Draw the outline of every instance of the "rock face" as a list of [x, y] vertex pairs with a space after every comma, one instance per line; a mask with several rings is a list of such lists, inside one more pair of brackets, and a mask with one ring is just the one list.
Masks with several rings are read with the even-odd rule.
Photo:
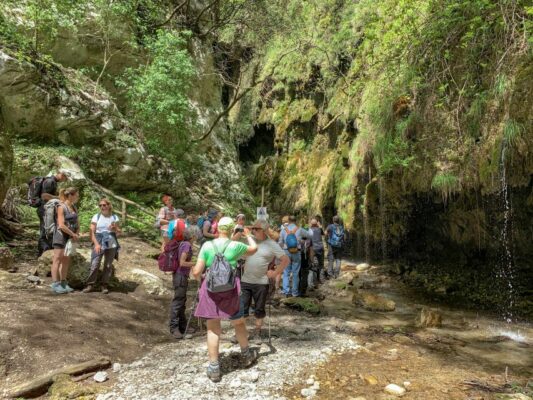
[[[82, 168], [89, 177], [105, 186], [122, 190], [142, 190], [153, 189], [162, 184], [170, 187], [179, 181], [167, 163], [148, 154], [140, 137], [118, 111], [114, 103], [103, 92], [89, 93], [90, 81], [82, 80], [72, 71], [55, 67], [46, 67], [52, 69], [45, 74], [32, 63], [21, 61], [3, 51], [0, 51], [0, 109], [2, 113], [5, 128], [31, 141], [41, 141], [50, 145], [57, 144], [79, 148], [80, 158], [84, 160]], [[0, 196], [2, 187], [3, 176], [10, 159], [2, 157], [0, 173]], [[0, 152], [4, 154], [7, 140], [3, 136], [0, 140]], [[62, 162], [57, 161], [56, 165], [68, 163], [65, 156]], [[61, 83], [56, 79], [50, 76], [61, 76]]]
[[362, 292], [358, 292], [353, 295], [352, 300], [353, 303], [359, 305], [368, 310], [373, 311], [394, 311], [396, 307], [395, 302], [378, 295], [372, 293]]
[[9, 186], [11, 178], [11, 173], [13, 161], [13, 151], [11, 145], [10, 140], [6, 133], [3, 132], [2, 115], [2, 108], [0, 105], [0, 207], [3, 202]]
[[442, 316], [438, 312], [431, 310], [427, 308], [423, 308], [421, 311], [417, 321], [418, 326], [425, 327], [438, 327], [442, 326]]

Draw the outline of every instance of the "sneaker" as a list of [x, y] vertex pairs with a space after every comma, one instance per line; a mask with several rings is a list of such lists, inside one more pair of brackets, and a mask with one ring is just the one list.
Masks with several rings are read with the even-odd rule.
[[92, 285], [89, 285], [83, 289], [82, 292], [84, 293], [88, 293], [92, 291], [93, 289]]
[[69, 286], [67, 281], [63, 281], [62, 280], [61, 285], [66, 292], [67, 293], [69, 293], [75, 290]]
[[53, 292], [57, 294], [63, 294], [68, 293], [62, 286], [60, 282], [53, 282], [51, 286]]
[[255, 344], [262, 344], [261, 330], [255, 330], [253, 334], [253, 335], [250, 336], [249, 341]]
[[207, 371], [207, 375], [209, 379], [213, 382], [220, 382], [221, 378], [221, 374], [220, 367], [214, 368], [210, 366], [208, 366]]
[[237, 344], [238, 342], [238, 341], [235, 335], [233, 336], [229, 339], [232, 344]]
[[258, 356], [257, 351], [254, 349], [248, 349], [248, 351], [244, 353], [241, 353], [241, 364], [243, 368], [246, 368], [251, 366], [257, 360]]
[[179, 340], [184, 338], [184, 335], [178, 330], [180, 329], [175, 329], [171, 334], [174, 338]]
[[106, 286], [102, 286], [101, 290], [102, 294], [108, 294], [109, 292], [108, 288]]

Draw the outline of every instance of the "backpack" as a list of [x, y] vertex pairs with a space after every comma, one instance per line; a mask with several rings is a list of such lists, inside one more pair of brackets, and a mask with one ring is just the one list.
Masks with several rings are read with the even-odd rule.
[[344, 229], [341, 225], [337, 225], [334, 230], [333, 228], [332, 230], [328, 242], [331, 246], [336, 248], [340, 248], [343, 246], [344, 240]]
[[174, 273], [178, 271], [180, 267], [179, 263], [180, 261], [179, 259], [181, 246], [183, 242], [174, 240], [172, 240], [164, 246], [164, 250], [158, 257], [158, 264], [160, 271], [165, 272], [170, 272]]
[[202, 216], [198, 218], [197, 225], [201, 232], [202, 231], [203, 233], [203, 228], [204, 222], [208, 219], [204, 216]]
[[225, 250], [232, 241], [228, 240], [220, 253], [217, 248], [213, 240], [211, 243], [215, 251], [215, 258], [207, 273], [206, 280], [207, 278], [206, 286], [208, 292], [217, 293], [229, 291], [235, 289], [236, 279], [236, 275], [234, 270], [224, 255]]
[[[113, 222], [117, 222], [118, 221], [118, 217], [114, 214], [112, 214], [112, 218]], [[101, 213], [98, 213], [97, 215], [97, 219], [96, 224], [97, 224], [101, 216]]]
[[27, 201], [29, 206], [34, 208], [38, 208], [42, 203], [41, 195], [44, 181], [48, 178], [45, 177], [33, 177], [28, 183]]
[[56, 229], [57, 221], [57, 214], [56, 210], [57, 206], [61, 204], [60, 200], [56, 199], [49, 200], [44, 206], [44, 218], [43, 216], [44, 223], [44, 227], [45, 235], [47, 239], [51, 239]]
[[287, 247], [287, 250], [291, 253], [296, 253], [299, 251], [298, 248], [298, 241], [295, 233], [297, 232], [298, 228], [299, 227], [295, 227], [293, 231], [289, 231], [288, 228], [285, 228], [285, 233], [286, 231], [287, 235], [285, 239], [285, 243]]

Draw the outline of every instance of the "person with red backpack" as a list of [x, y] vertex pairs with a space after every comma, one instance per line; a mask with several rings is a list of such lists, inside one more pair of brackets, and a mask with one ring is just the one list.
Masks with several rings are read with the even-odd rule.
[[45, 204], [50, 200], [59, 198], [57, 184], [68, 180], [68, 174], [66, 171], [60, 170], [55, 175], [47, 177], [33, 177], [28, 183], [28, 204], [32, 207], [37, 208], [37, 213], [39, 221], [38, 258], [46, 251], [53, 248], [49, 237], [47, 235], [44, 224]]
[[159, 230], [162, 240], [161, 251], [163, 251], [166, 244], [172, 239], [168, 237], [168, 224], [173, 220], [177, 218], [176, 214], [176, 210], [173, 205], [173, 201], [172, 197], [168, 194], [161, 195], [161, 200], [164, 205], [160, 210], [156, 218], [155, 228]]
[[[191, 228], [185, 228], [181, 233], [182, 240], [179, 242], [176, 259], [177, 261], [174, 268], [172, 282], [173, 280], [174, 295], [171, 303], [170, 312], [169, 327], [171, 335], [176, 339], [183, 339], [186, 334], [194, 333], [193, 327], [187, 327], [187, 320], [185, 312], [189, 277], [191, 269], [195, 264], [192, 260], [193, 252], [192, 244], [196, 239], [195, 234], [195, 230]], [[177, 239], [173, 239], [169, 244], [177, 241]]]
[[167, 233], [167, 237], [178, 241], [183, 241], [183, 233], [187, 225], [185, 217], [185, 212], [181, 209], [176, 209], [175, 214], [176, 218], [170, 221], [168, 225]]
[[[296, 217], [292, 215], [288, 219], [288, 224], [282, 226], [281, 233], [278, 242], [285, 251], [286, 255], [290, 258], [290, 263], [283, 273], [283, 293], [287, 297], [300, 297], [299, 286], [299, 276], [301, 264], [301, 243], [303, 235], [303, 231], [296, 224]], [[290, 285], [291, 275], [292, 273], [292, 285]]]

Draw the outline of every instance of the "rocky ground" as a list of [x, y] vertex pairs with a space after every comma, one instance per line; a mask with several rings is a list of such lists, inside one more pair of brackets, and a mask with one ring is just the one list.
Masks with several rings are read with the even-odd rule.
[[468, 312], [450, 309], [413, 298], [399, 282], [385, 274], [382, 268], [365, 265], [344, 265], [341, 278], [326, 283], [309, 298], [292, 303], [278, 297], [271, 310], [271, 342], [256, 343], [260, 356], [256, 364], [247, 370], [239, 367], [239, 348], [228, 340], [234, 334], [228, 322], [223, 324], [224, 336], [221, 346], [222, 382], [214, 384], [205, 375], [207, 360], [204, 328], [193, 318], [193, 324], [202, 330], [189, 340], [174, 341], [169, 338], [166, 328], [169, 294], [169, 277], [159, 273], [152, 258], [157, 251], [152, 247], [134, 238], [125, 238], [122, 243], [126, 250], [117, 266], [118, 288], [128, 288], [106, 296], [99, 293], [52, 296], [47, 285], [48, 277], [39, 285], [30, 284], [25, 275], [34, 263], [18, 259], [19, 274], [2, 273], [0, 314], [6, 323], [0, 327], [3, 381], [0, 389], [5, 389], [54, 368], [104, 356], [109, 357], [113, 366], [106, 371], [105, 383], [96, 383], [92, 373], [74, 380], [65, 375], [58, 377], [44, 397], [51, 399], [79, 398], [104, 400], [135, 399], [293, 399], [307, 398], [328, 399], [388, 399], [400, 396], [410, 399], [528, 399], [532, 390], [528, 380], [533, 374], [533, 368], [530, 356], [532, 331], [530, 326], [517, 324], [507, 327], [520, 334], [516, 337], [505, 332], [497, 322]]

